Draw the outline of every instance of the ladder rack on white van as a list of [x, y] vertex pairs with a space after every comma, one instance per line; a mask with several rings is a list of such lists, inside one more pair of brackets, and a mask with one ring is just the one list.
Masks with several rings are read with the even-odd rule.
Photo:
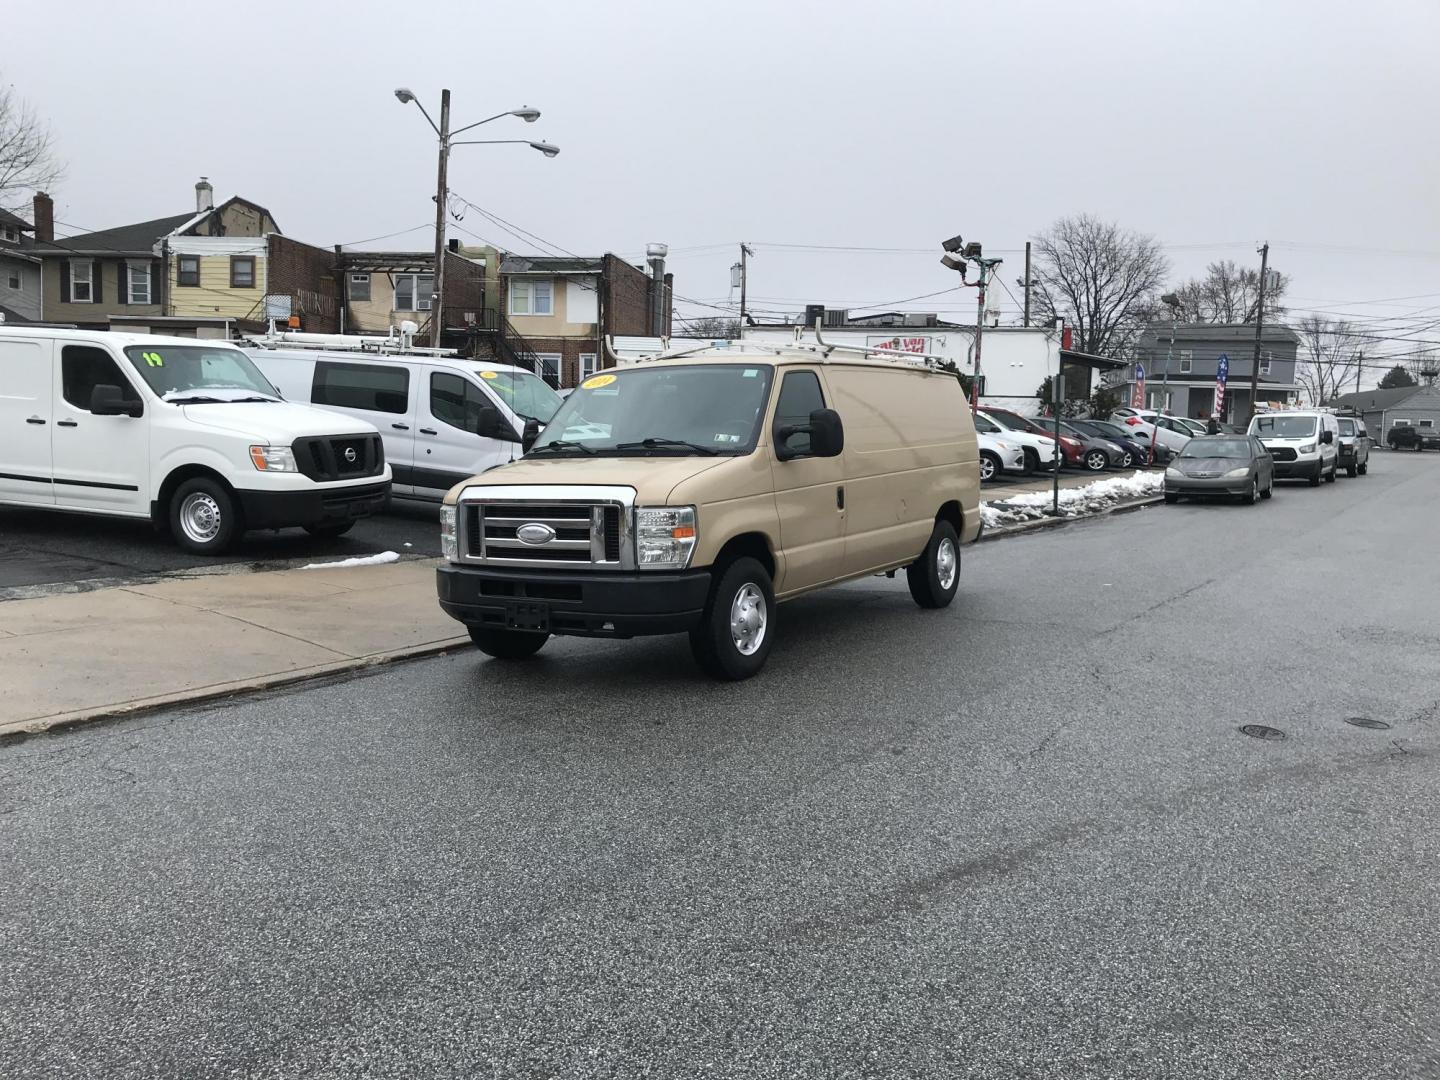
[[397, 337], [393, 332], [387, 337], [308, 333], [273, 330], [265, 334], [244, 335], [239, 341], [241, 345], [268, 349], [287, 348], [320, 350], [336, 352], [355, 352], [379, 355], [413, 355], [439, 357], [459, 357], [458, 350], [420, 347], [411, 344], [411, 336], [403, 333]]
[[800, 350], [818, 353], [820, 362], [824, 362], [835, 352], [907, 363], [935, 370], [956, 370], [952, 358], [935, 354], [888, 349], [880, 347], [841, 344], [823, 339], [821, 321], [817, 319], [812, 329], [815, 337], [814, 342], [803, 340], [804, 327], [795, 326], [793, 342], [786, 344], [742, 339], [738, 340], [717, 340], [701, 345], [692, 345], [676, 350], [668, 350], [669, 337], [662, 337], [662, 351], [649, 356], [622, 358], [615, 351], [612, 337], [607, 335], [604, 342], [607, 355], [612, 363], [640, 363], [664, 359], [673, 359], [711, 350], [726, 351], [738, 346], [734, 351], [763, 350], [778, 354], [788, 351]]

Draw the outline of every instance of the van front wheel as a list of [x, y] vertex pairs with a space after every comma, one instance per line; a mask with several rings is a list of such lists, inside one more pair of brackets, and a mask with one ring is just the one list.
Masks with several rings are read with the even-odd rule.
[[238, 508], [231, 494], [219, 481], [206, 477], [195, 477], [180, 484], [171, 498], [169, 517], [171, 532], [179, 546], [192, 553], [209, 555], [224, 553], [241, 533]]
[[697, 663], [707, 675], [725, 681], [738, 681], [754, 676], [764, 664], [773, 644], [775, 628], [775, 603], [771, 578], [763, 565], [754, 558], [740, 557], [719, 572], [699, 624], [689, 632], [691, 649]]
[[944, 520], [937, 520], [931, 537], [919, 559], [907, 567], [906, 572], [910, 593], [917, 604], [923, 608], [936, 609], [948, 606], [952, 601], [958, 588], [960, 572], [960, 559], [958, 537], [953, 524]]
[[509, 660], [527, 659], [535, 655], [549, 639], [550, 634], [542, 632], [474, 627], [469, 627], [468, 631], [473, 643], [482, 652], [496, 659]]

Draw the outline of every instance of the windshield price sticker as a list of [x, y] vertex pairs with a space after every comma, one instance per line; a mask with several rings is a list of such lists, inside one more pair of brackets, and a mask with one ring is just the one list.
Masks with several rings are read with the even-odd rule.
[[741, 377], [750, 378], [758, 377], [759, 369], [745, 369]]
[[482, 379], [493, 380], [498, 378], [498, 372], [487, 370], [480, 373]]
[[142, 357], [146, 362], [148, 366], [155, 367], [164, 367], [164, 359], [160, 354], [153, 352], [143, 352]]
[[587, 389], [595, 389], [607, 386], [616, 381], [617, 375], [606, 373], [593, 376], [581, 384], [582, 388]]

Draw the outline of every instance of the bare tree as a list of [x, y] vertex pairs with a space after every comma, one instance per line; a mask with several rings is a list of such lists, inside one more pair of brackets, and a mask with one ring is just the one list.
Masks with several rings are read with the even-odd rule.
[[1060, 219], [1038, 238], [1034, 273], [1038, 311], [1043, 322], [1059, 316], [1074, 329], [1076, 349], [1096, 355], [1122, 357], [1128, 354], [1144, 325], [1152, 319], [1158, 306], [1157, 295], [1170, 268], [1158, 242], [1152, 237], [1085, 215]]
[[[1241, 267], [1231, 260], [1221, 260], [1208, 264], [1204, 277], [1188, 280], [1174, 291], [1184, 304], [1185, 316], [1188, 321], [1221, 324], [1245, 324], [1254, 322], [1259, 304], [1259, 271], [1255, 268]], [[1290, 282], [1287, 275], [1272, 271], [1266, 288], [1264, 320], [1268, 323], [1278, 322], [1287, 310], [1281, 302]]]
[[1440, 370], [1440, 360], [1433, 349], [1426, 347], [1420, 347], [1405, 362], [1405, 367], [1414, 380], [1414, 384], [1434, 385]]
[[1361, 362], [1364, 338], [1350, 323], [1311, 314], [1294, 326], [1301, 341], [1297, 364], [1296, 379], [1314, 405], [1324, 404], [1352, 387]]
[[715, 316], [710, 317], [701, 317], [689, 320], [684, 327], [684, 336], [717, 340], [738, 340], [741, 336], [741, 320]]
[[31, 104], [19, 96], [12, 86], [0, 82], [0, 209], [19, 210], [27, 203], [32, 192], [52, 187], [61, 177], [63, 170], [56, 155], [52, 133]]

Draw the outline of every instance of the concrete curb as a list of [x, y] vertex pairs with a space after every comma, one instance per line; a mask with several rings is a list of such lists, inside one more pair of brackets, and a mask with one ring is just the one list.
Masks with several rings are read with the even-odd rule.
[[980, 538], [980, 543], [1043, 529], [1056, 528], [1075, 523], [1102, 518], [1109, 515], [1134, 511], [1153, 505], [1163, 503], [1163, 494], [1118, 503], [1100, 512], [1059, 518], [1046, 517], [1020, 523], [987, 529]]
[[97, 721], [127, 718], [181, 705], [192, 705], [307, 682], [375, 667], [438, 655], [454, 649], [471, 646], [468, 636], [429, 642], [401, 649], [246, 679], [216, 684], [84, 710], [77, 710], [0, 725], [0, 741], [9, 741], [35, 734], [64, 729]]

